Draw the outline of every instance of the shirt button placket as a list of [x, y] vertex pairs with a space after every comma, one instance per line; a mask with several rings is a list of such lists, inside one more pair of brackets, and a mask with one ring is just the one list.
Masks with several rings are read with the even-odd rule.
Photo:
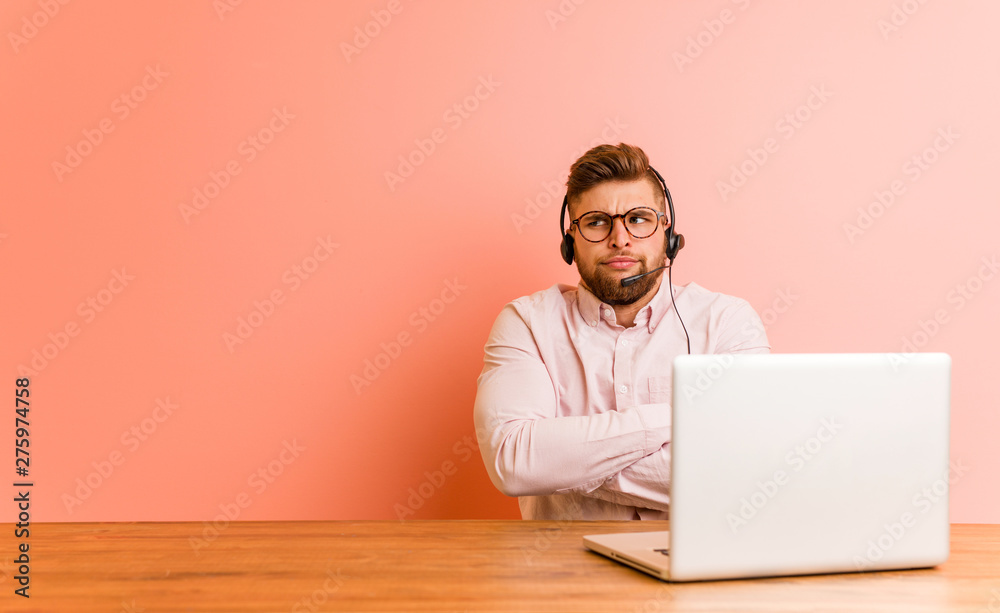
[[627, 331], [622, 333], [618, 338], [615, 349], [613, 372], [614, 387], [616, 401], [616, 405], [619, 410], [634, 404], [633, 400], [630, 393], [631, 371], [631, 358], [628, 339], [624, 338]]

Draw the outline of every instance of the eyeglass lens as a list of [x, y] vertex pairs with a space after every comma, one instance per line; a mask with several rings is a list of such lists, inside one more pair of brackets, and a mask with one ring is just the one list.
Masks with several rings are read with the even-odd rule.
[[[645, 238], [651, 236], [657, 229], [658, 215], [654, 210], [647, 208], [636, 208], [627, 212], [622, 216], [627, 230], [635, 238]], [[583, 216], [579, 221], [579, 227], [583, 237], [594, 242], [604, 240], [610, 234], [614, 219], [609, 214], [602, 212], [592, 212]]]

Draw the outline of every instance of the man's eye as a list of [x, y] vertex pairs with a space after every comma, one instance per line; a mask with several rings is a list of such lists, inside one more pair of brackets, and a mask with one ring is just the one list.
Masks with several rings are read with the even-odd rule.
[[585, 222], [588, 227], [596, 227], [603, 226], [607, 221], [601, 218], [596, 218], [598, 219], [593, 219]]

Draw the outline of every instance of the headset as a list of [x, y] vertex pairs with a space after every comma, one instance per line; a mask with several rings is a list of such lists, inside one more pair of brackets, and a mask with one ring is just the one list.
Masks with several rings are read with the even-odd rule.
[[[672, 264], [678, 253], [685, 245], [684, 236], [675, 232], [675, 215], [671, 195], [662, 176], [650, 165], [648, 168], [657, 178], [663, 189], [669, 213], [669, 225], [665, 231], [666, 237], [666, 254], [670, 265], [666, 266], [668, 273], [668, 282], [672, 305], [686, 337], [688, 355], [691, 354], [690, 338], [685, 325], [676, 307], [674, 300], [672, 284]], [[563, 260], [568, 264], [572, 264], [574, 257], [574, 238], [565, 231], [565, 219], [568, 209], [568, 193], [564, 197], [560, 217], [560, 230], [562, 234], [560, 249]], [[663, 268], [659, 268], [645, 273], [624, 279], [622, 284], [627, 285], [646, 275], [653, 273]]]

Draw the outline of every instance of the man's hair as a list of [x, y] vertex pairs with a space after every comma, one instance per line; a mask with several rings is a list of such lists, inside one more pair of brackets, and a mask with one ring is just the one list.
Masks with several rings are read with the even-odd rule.
[[638, 147], [619, 142], [619, 145], [599, 145], [589, 150], [571, 166], [567, 184], [567, 197], [570, 205], [579, 198], [581, 194], [601, 183], [615, 181], [637, 181], [645, 178], [653, 188], [655, 203], [660, 210], [666, 210], [662, 185], [650, 168], [647, 155]]

